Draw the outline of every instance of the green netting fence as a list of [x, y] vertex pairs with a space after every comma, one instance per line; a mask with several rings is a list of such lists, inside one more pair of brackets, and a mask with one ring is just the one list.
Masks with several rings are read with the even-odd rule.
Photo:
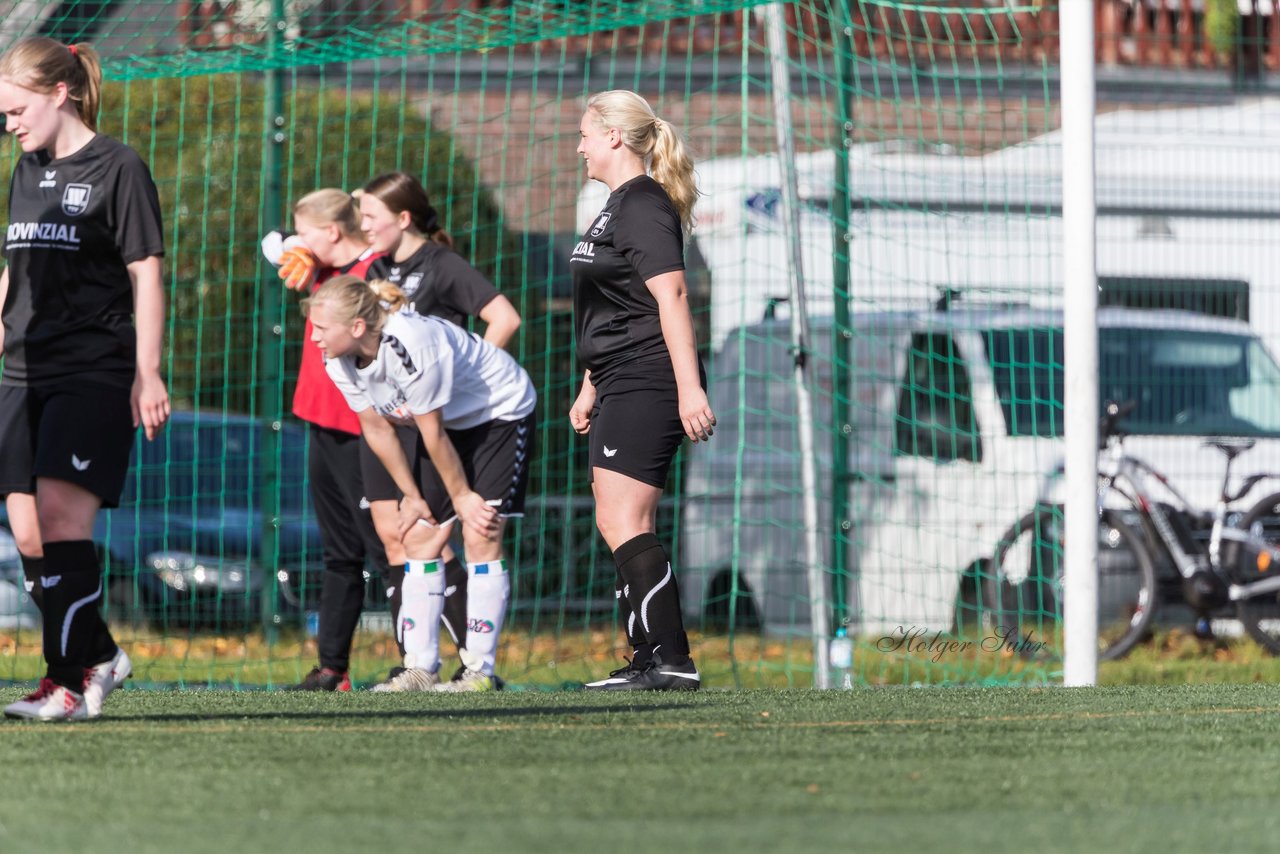
[[[702, 196], [687, 256], [692, 300], [720, 427], [712, 444], [682, 452], [660, 510], [660, 535], [671, 545], [696, 658], [709, 686], [810, 686], [815, 670], [809, 605], [816, 595], [856, 639], [853, 678], [858, 684], [1048, 682], [1061, 676], [1055, 559], [1038, 557], [1016, 615], [987, 602], [989, 563], [1004, 532], [1033, 507], [1052, 502], [1062, 443], [1061, 160], [1056, 5], [999, 2], [782, 2], [785, 43], [766, 45], [761, 3], [700, 0], [588, 3], [577, 0], [269, 0], [174, 2], [16, 2], [0, 27], [0, 47], [29, 32], [97, 44], [109, 79], [100, 126], [140, 151], [151, 165], [164, 203], [170, 307], [166, 369], [178, 413], [156, 443], [141, 441], [123, 506], [98, 521], [110, 592], [106, 610], [143, 683], [279, 687], [312, 667], [322, 558], [305, 482], [305, 429], [288, 412], [304, 326], [296, 302], [259, 258], [260, 235], [285, 224], [291, 201], [319, 186], [352, 188], [391, 168], [420, 175], [462, 252], [512, 300], [525, 322], [511, 349], [538, 385], [541, 420], [527, 517], [510, 531], [514, 592], [498, 670], [514, 687], [555, 687], [608, 671], [625, 651], [614, 608], [612, 560], [594, 528], [583, 446], [565, 417], [575, 386], [568, 254], [605, 197], [602, 185], [588, 186], [574, 147], [586, 95], [607, 88], [635, 88], [687, 136], [698, 159]], [[1275, 17], [1147, 4], [1099, 0], [1098, 246], [1103, 328], [1102, 393], [1138, 396], [1146, 407], [1137, 442], [1197, 497], [1211, 496], [1218, 465], [1196, 442], [1219, 426], [1187, 412], [1229, 413], [1271, 391], [1265, 366], [1229, 374], [1222, 348], [1256, 335], [1273, 348], [1274, 229], [1280, 186], [1280, 110], [1274, 98]], [[0, 680], [32, 680], [40, 670], [38, 626], [16, 592], [0, 619]], [[786, 258], [798, 241], [812, 338], [805, 357], [815, 422], [798, 423]], [[356, 682], [380, 678], [395, 654], [378, 580], [372, 579], [352, 661]], [[803, 543], [800, 430], [815, 436], [822, 590], [811, 590]], [[800, 204], [798, 233], [785, 227], [774, 104], [788, 104]], [[1275, 457], [1276, 419], [1252, 403], [1261, 456]], [[17, 561], [0, 547], [0, 585], [17, 577]], [[768, 72], [774, 54], [786, 58], [786, 86]], [[0, 165], [3, 180], [19, 152], [6, 141]], [[1218, 335], [1198, 351], [1191, 334]]]

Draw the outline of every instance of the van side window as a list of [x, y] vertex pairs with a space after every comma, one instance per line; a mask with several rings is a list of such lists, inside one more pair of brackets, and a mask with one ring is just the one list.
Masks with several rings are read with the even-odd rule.
[[972, 404], [972, 392], [967, 370], [950, 335], [934, 333], [913, 335], [907, 356], [905, 373], [899, 389], [894, 451], [901, 455], [926, 457], [943, 462], [958, 460], [977, 462], [982, 459], [981, 441]]

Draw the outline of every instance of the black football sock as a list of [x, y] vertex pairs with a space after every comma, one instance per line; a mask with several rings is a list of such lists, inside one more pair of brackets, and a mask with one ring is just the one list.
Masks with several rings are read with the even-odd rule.
[[103, 596], [103, 578], [92, 540], [46, 543], [42, 581], [44, 599], [43, 642], [49, 677], [56, 683], [79, 693], [84, 691], [85, 669], [111, 659], [118, 649], [105, 624], [99, 611]]
[[684, 630], [677, 584], [666, 551], [655, 534], [644, 533], [622, 544], [614, 553], [619, 572], [626, 581], [629, 601], [637, 616], [638, 632], [642, 632], [647, 643], [652, 644], [653, 652], [667, 663], [682, 664], [688, 660], [689, 648], [687, 636]]
[[456, 555], [445, 564], [445, 599], [442, 621], [460, 651], [465, 648], [467, 625], [467, 596], [468, 576], [466, 567]]
[[399, 622], [402, 599], [401, 588], [405, 572], [405, 564], [386, 565], [386, 567], [384, 578], [385, 589], [390, 609], [391, 623], [400, 656], [403, 661], [405, 651]]
[[627, 584], [619, 570], [615, 576], [615, 597], [618, 603], [620, 620], [623, 626], [628, 643], [632, 649], [632, 666], [641, 669], [652, 657], [653, 645], [648, 643], [638, 622], [638, 618], [630, 603]]
[[43, 589], [41, 585], [41, 576], [43, 571], [44, 557], [30, 557], [26, 555], [20, 555], [24, 576], [24, 587], [33, 602], [43, 615], [44, 605]]

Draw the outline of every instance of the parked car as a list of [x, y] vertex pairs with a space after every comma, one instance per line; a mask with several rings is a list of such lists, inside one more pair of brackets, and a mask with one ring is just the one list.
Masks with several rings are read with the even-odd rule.
[[[833, 488], [848, 489], [846, 588], [849, 619], [860, 633], [890, 632], [901, 626], [944, 631], [951, 629], [977, 566], [991, 555], [1000, 534], [1040, 499], [1063, 453], [1062, 314], [1057, 311], [1007, 305], [957, 305], [927, 311], [856, 313], [851, 320], [849, 401], [851, 446], [848, 472], [832, 472], [832, 318], [813, 319], [819, 506], [829, 508]], [[689, 449], [680, 545], [683, 602], [693, 620], [727, 606], [731, 589], [747, 594], [734, 600], [737, 619], [757, 617], [772, 631], [807, 629], [810, 612], [801, 523], [800, 468], [788, 321], [766, 320], [732, 333], [710, 368], [710, 397], [718, 418], [715, 440]], [[1099, 309], [1099, 393], [1102, 399], [1136, 400], [1140, 405], [1128, 422], [1128, 450], [1154, 463], [1193, 501], [1210, 506], [1220, 485], [1221, 457], [1202, 445], [1206, 435], [1248, 435], [1259, 441], [1239, 462], [1240, 471], [1280, 471], [1280, 367], [1248, 323], [1185, 310]], [[823, 567], [831, 573], [832, 516], [820, 518]]]
[[[280, 423], [278, 453], [273, 461], [264, 454], [271, 421], [209, 411], [175, 412], [166, 428], [153, 442], [138, 437], [119, 508], [100, 512], [93, 530], [107, 569], [109, 607], [117, 618], [168, 621], [205, 627], [266, 621], [279, 622], [317, 600], [323, 549], [306, 487], [306, 432], [295, 424]], [[270, 522], [261, 512], [268, 477], [274, 470], [279, 498], [275, 554], [263, 554], [263, 534]]]

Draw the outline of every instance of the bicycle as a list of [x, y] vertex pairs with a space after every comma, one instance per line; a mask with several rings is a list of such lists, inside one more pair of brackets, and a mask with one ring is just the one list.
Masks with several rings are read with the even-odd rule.
[[[1222, 487], [1212, 510], [1198, 509], [1150, 463], [1125, 452], [1121, 423], [1136, 404], [1107, 402], [1099, 430], [1098, 519], [1098, 615], [1099, 659], [1109, 660], [1123, 657], [1148, 634], [1150, 624], [1161, 603], [1178, 596], [1197, 613], [1197, 626], [1211, 626], [1214, 617], [1235, 615], [1254, 640], [1274, 656], [1280, 652], [1280, 492], [1271, 493], [1242, 514], [1233, 507], [1272, 474], [1250, 474], [1234, 492], [1230, 488], [1232, 462], [1256, 443], [1251, 439], [1217, 438], [1203, 443], [1222, 452], [1225, 458]], [[1002, 536], [985, 572], [983, 590], [989, 628], [1050, 636], [1061, 614], [1063, 523], [1061, 506], [1042, 504], [1025, 515]], [[1177, 571], [1171, 580], [1157, 577], [1157, 558]], [[1159, 501], [1149, 488], [1153, 478], [1174, 502]]]

